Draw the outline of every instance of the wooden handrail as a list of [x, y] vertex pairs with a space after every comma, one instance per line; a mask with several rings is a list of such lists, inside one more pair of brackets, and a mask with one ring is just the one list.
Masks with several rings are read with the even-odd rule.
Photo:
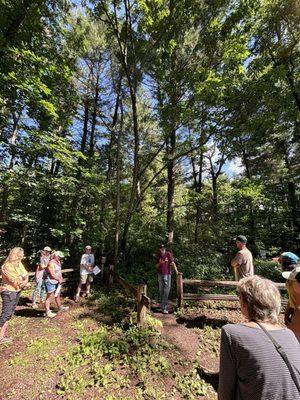
[[151, 299], [147, 295], [147, 285], [141, 284], [136, 288], [131, 284], [125, 281], [126, 280], [114, 272], [114, 265], [110, 265], [109, 270], [109, 283], [112, 284], [114, 279], [126, 290], [126, 292], [130, 294], [136, 298], [137, 302], [137, 325], [142, 327], [145, 323], [146, 319], [146, 308], [150, 309]]
[[[238, 281], [226, 281], [212, 280], [214, 281], [208, 280], [197, 280], [183, 279], [183, 284], [186, 285], [192, 286], [209, 287], [215, 286], [216, 287], [235, 287], [238, 285]], [[276, 285], [274, 286], [278, 287], [280, 289], [285, 289], [285, 283], [272, 282]]]
[[[201, 287], [230, 287], [234, 288], [238, 286], [238, 281], [232, 281], [210, 280], [182, 279], [182, 278], [182, 273], [177, 273], [177, 292], [178, 308], [182, 307], [184, 300], [193, 300], [197, 301], [208, 300], [222, 300], [237, 301], [238, 297], [234, 295], [226, 294], [204, 294], [184, 293], [184, 285], [188, 286]], [[285, 283], [273, 282], [276, 287], [281, 290], [286, 290]], [[282, 305], [286, 305], [287, 303], [286, 299], [282, 299]]]
[[[237, 301], [239, 300], [238, 296], [226, 294], [203, 294], [185, 293], [183, 298], [185, 299], [183, 300], [202, 301], [216, 300], [225, 301]], [[284, 299], [281, 299], [281, 304], [286, 306], [288, 304], [288, 300]]]
[[[75, 270], [72, 268], [68, 269], [61, 270], [62, 275], [64, 273], [72, 272]], [[35, 272], [32, 271], [28, 273], [28, 275], [29, 277], [34, 276], [35, 276]], [[2, 275], [0, 275], [0, 279], [2, 279]]]
[[114, 279], [120, 284], [124, 287], [124, 289], [136, 297], [138, 289], [131, 284], [125, 281], [125, 279], [120, 276], [113, 271], [111, 271], [111, 275], [113, 275]]

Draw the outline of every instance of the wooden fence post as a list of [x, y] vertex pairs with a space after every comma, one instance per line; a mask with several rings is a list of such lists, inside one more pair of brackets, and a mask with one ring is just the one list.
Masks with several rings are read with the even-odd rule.
[[137, 291], [137, 325], [140, 326], [144, 326], [146, 318], [146, 308], [143, 302], [143, 295], [146, 295], [147, 293], [147, 285], [142, 284], [138, 286]]
[[114, 281], [113, 277], [114, 265], [110, 264], [109, 267], [109, 285], [112, 285], [113, 283], [113, 279]]
[[181, 308], [183, 304], [183, 274], [180, 272], [179, 271], [176, 278], [177, 288], [177, 292], [178, 308]]

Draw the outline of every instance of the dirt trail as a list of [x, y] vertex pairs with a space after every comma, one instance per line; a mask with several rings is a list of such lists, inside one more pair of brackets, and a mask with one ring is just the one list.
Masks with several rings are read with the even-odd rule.
[[195, 361], [197, 352], [199, 347], [199, 342], [198, 335], [192, 330], [187, 328], [182, 324], [178, 324], [176, 320], [176, 316], [173, 314], [168, 314], [154, 313], [154, 317], [158, 319], [163, 323], [163, 327], [161, 328], [161, 332], [167, 341], [175, 346], [182, 356], [184, 358], [190, 361]]

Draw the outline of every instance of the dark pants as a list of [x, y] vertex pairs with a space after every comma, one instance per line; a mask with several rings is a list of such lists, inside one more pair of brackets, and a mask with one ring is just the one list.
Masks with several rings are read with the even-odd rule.
[[0, 317], [0, 328], [11, 318], [15, 310], [19, 300], [20, 294], [20, 292], [4, 291], [1, 293], [2, 301], [2, 311]]

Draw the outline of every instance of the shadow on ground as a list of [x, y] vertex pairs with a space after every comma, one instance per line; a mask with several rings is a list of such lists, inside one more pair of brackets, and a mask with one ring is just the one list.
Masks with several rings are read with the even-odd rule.
[[216, 392], [218, 391], [219, 374], [217, 371], [216, 373], [212, 372], [205, 371], [202, 367], [197, 367], [196, 369], [201, 379], [202, 379], [213, 387]]
[[15, 313], [16, 316], [19, 316], [29, 318], [39, 318], [44, 317], [45, 311], [41, 309], [23, 308], [25, 309], [18, 309]]
[[213, 328], [214, 329], [221, 328], [230, 321], [226, 319], [209, 318], [204, 315], [200, 316], [198, 316], [194, 318], [190, 318], [182, 317], [177, 318], [176, 322], [180, 324], [184, 324], [188, 328], [198, 328], [203, 329], [207, 326], [209, 326]]

